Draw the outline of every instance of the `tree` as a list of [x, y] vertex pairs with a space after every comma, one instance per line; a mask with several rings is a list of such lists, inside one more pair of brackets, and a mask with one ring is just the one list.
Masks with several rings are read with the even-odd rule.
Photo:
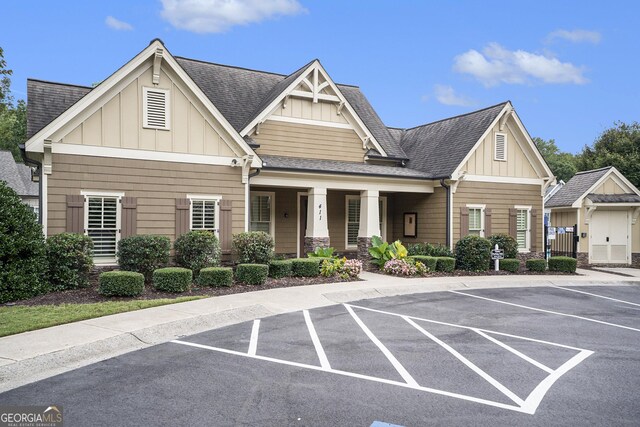
[[6, 68], [6, 61], [4, 58], [4, 52], [1, 46], [0, 48], [0, 115], [7, 108], [11, 105], [13, 100], [11, 96], [10, 89], [10, 80], [9, 76], [12, 75], [13, 71]]
[[546, 140], [536, 137], [533, 140], [541, 154], [549, 166], [554, 175], [560, 180], [567, 182], [577, 171], [576, 159], [574, 155], [570, 153], [560, 151], [556, 144], [554, 139]]
[[640, 123], [636, 122], [629, 124], [622, 122], [615, 122], [613, 127], [606, 130], [598, 137], [592, 146], [585, 146], [582, 151], [577, 157], [577, 165], [579, 170], [587, 170], [600, 168], [610, 166], [614, 166], [628, 179], [637, 187], [640, 186]]
[[26, 103], [20, 99], [14, 106], [14, 99], [10, 91], [10, 85], [11, 81], [9, 77], [12, 73], [12, 70], [8, 69], [4, 57], [3, 49], [0, 46], [0, 150], [6, 150], [10, 151], [17, 162], [22, 162], [22, 159], [19, 148], [19, 144], [23, 143], [26, 139], [26, 130], [27, 114]]

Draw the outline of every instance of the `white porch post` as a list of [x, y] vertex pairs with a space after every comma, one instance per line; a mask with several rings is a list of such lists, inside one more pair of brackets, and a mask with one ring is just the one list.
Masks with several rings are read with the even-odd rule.
[[379, 190], [366, 190], [361, 192], [360, 197], [360, 219], [358, 235], [358, 258], [369, 259], [368, 249], [371, 245], [371, 237], [381, 235], [379, 213]]
[[330, 243], [327, 218], [328, 214], [327, 205], [327, 188], [312, 188], [308, 190], [307, 225], [305, 237], [305, 252], [312, 252], [317, 247], [328, 247]]

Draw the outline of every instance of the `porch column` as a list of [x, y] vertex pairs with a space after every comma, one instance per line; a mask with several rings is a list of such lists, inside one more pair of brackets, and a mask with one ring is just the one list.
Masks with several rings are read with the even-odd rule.
[[360, 219], [358, 237], [358, 258], [367, 260], [371, 258], [367, 250], [371, 245], [371, 238], [374, 236], [380, 236], [381, 232], [380, 228], [379, 211], [379, 190], [366, 190], [361, 192], [360, 199]]
[[328, 214], [327, 207], [327, 188], [310, 188], [308, 192], [307, 223], [304, 245], [305, 253], [313, 252], [317, 246], [325, 248], [330, 246], [330, 242], [327, 218]]

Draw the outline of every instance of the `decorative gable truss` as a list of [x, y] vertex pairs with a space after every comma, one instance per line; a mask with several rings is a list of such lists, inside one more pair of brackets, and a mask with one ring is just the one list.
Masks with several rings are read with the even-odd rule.
[[[296, 78], [285, 88], [243, 128], [240, 133], [243, 137], [248, 135], [259, 134], [261, 124], [268, 120], [295, 121], [300, 123], [313, 125], [343, 127], [353, 129], [360, 139], [364, 150], [374, 149], [384, 156], [388, 156], [384, 150], [344, 96], [338, 87], [333, 81], [319, 61], [315, 60]], [[324, 103], [330, 105], [330, 114], [323, 114], [322, 118], [314, 119], [297, 118], [291, 119], [280, 111], [292, 108], [292, 101], [296, 99], [304, 100], [316, 104]]]

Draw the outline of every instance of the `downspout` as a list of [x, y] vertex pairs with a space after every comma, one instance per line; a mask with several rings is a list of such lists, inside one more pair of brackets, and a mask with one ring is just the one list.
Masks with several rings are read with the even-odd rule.
[[247, 175], [247, 179], [245, 185], [245, 196], [246, 198], [245, 203], [246, 207], [245, 222], [245, 231], [250, 231], [249, 229], [250, 221], [249, 217], [250, 213], [250, 179], [260, 174], [261, 169], [257, 169], [256, 171]]
[[451, 246], [451, 235], [450, 231], [451, 223], [451, 215], [450, 196], [451, 190], [450, 185], [446, 184], [445, 179], [441, 177], [440, 181], [440, 185], [446, 190], [446, 246], [450, 248]]
[[38, 182], [39, 191], [38, 196], [38, 204], [39, 208], [38, 219], [38, 223], [42, 226], [43, 201], [42, 196], [43, 188], [42, 169], [42, 163], [27, 157], [26, 152], [25, 145], [20, 143], [19, 147], [22, 158], [25, 164], [34, 166], [37, 168], [39, 177]]

